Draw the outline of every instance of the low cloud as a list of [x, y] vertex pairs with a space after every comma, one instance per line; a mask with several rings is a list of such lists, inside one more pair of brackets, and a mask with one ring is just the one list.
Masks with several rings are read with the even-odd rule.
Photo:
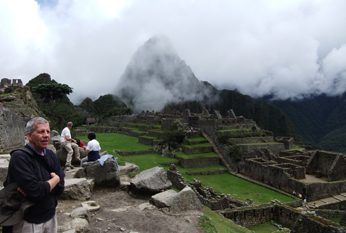
[[[56, 0], [52, 1], [46, 0], [37, 1], [31, 0], [0, 0], [0, 78], [21, 78], [25, 82], [43, 72], [49, 73], [58, 82], [65, 83], [73, 87], [72, 101], [76, 102], [87, 96], [94, 98], [112, 92], [117, 85], [135, 51], [153, 35], [162, 34], [168, 37], [176, 49], [178, 54], [191, 68], [198, 79], [207, 81], [219, 88], [237, 89], [242, 93], [257, 96], [272, 94], [279, 98], [297, 98], [315, 93], [340, 94], [346, 90], [345, 64], [346, 50], [346, 30], [342, 22], [346, 22], [346, 2], [342, 0], [287, 0], [279, 1], [265, 0], [261, 1], [239, 0], [232, 1], [222, 0], [215, 2], [204, 0], [199, 1], [189, 0], [154, 0], [149, 3], [138, 0]], [[153, 96], [160, 96], [165, 93], [153, 92]]]

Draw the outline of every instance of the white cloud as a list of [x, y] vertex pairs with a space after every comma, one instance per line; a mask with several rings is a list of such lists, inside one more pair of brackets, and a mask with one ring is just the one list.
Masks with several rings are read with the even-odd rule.
[[149, 1], [131, 0], [58, 0], [53, 5], [40, 4], [33, 0], [0, 0], [0, 78], [21, 78], [25, 82], [45, 71], [59, 82], [67, 84], [74, 88], [73, 100], [87, 96], [93, 97], [112, 92], [131, 57], [138, 47], [150, 37], [159, 34], [167, 35], [180, 56], [192, 69], [200, 80], [205, 80], [219, 87], [236, 88], [244, 93], [256, 96], [271, 93], [283, 98], [296, 97], [305, 94], [325, 92], [331, 94], [338, 94], [345, 91], [345, 59], [346, 30], [342, 22], [346, 22], [346, 2], [342, 0], [285, 0], [281, 1], [269, 0], [254, 1], [246, 0], [220, 0], [216, 1], [202, 0], [153, 0]]

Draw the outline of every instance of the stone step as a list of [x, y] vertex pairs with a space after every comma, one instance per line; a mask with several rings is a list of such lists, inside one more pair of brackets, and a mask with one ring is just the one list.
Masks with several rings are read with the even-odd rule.
[[271, 136], [265, 136], [261, 137], [252, 137], [234, 138], [229, 138], [228, 141], [231, 144], [238, 144], [255, 143], [261, 143], [274, 142], [273, 137]]
[[272, 152], [276, 154], [280, 152], [281, 151], [285, 150], [285, 147], [283, 143], [275, 142], [270, 142], [266, 143], [251, 143], [241, 144], [237, 144], [237, 146], [242, 154], [247, 154], [251, 152], [252, 151], [260, 149], [268, 149], [272, 151]]
[[145, 150], [140, 150], [126, 151], [116, 150], [116, 151], [119, 155], [126, 156], [139, 155], [143, 155], [148, 154], [155, 153], [152, 149], [149, 149]]
[[202, 137], [193, 137], [191, 138], [187, 138], [185, 141], [186, 144], [190, 145], [203, 144], [208, 142], [206, 138]]
[[341, 202], [345, 202], [346, 200], [346, 193], [340, 193], [342, 194], [332, 196], [332, 197], [325, 198], [317, 200], [310, 202], [307, 203], [307, 206], [310, 208], [318, 209], [319, 208], [333, 204], [339, 203]]
[[209, 143], [206, 143], [202, 144], [197, 144], [189, 146], [190, 145], [183, 145], [183, 152], [187, 154], [205, 153], [211, 152], [213, 151], [213, 147]]
[[204, 158], [178, 158], [179, 162], [180, 165], [184, 168], [188, 168], [205, 167], [219, 165], [220, 163], [220, 159], [217, 157], [209, 157], [211, 158], [206, 157]]
[[138, 140], [140, 144], [141, 143], [147, 145], [154, 145], [154, 143], [157, 139], [155, 137], [145, 136], [139, 136]]

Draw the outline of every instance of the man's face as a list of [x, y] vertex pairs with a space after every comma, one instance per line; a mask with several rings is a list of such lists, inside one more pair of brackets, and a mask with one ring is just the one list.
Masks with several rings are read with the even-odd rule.
[[50, 127], [48, 123], [44, 124], [36, 124], [33, 132], [28, 134], [27, 136], [30, 144], [32, 144], [35, 148], [36, 149], [41, 150], [47, 148], [48, 145], [50, 141]]

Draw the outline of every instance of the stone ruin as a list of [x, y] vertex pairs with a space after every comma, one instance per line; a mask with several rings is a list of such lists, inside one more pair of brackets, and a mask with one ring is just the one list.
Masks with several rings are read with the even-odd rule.
[[23, 87], [23, 83], [21, 79], [11, 79], [3, 78], [2, 80], [1, 78], [0, 85], [0, 92], [3, 92], [6, 88], [11, 87]]
[[[107, 126], [89, 125], [87, 129], [99, 132], [120, 132], [138, 137], [141, 142], [152, 145], [159, 144], [161, 140], [155, 140], [128, 129], [126, 125], [130, 123], [138, 124], [139, 128], [148, 132], [150, 136], [160, 138], [160, 133], [155, 129], [156, 124], [167, 130], [172, 128], [179, 120], [187, 135], [196, 133], [208, 136], [222, 158], [222, 162], [234, 172], [238, 172], [245, 176], [302, 198], [310, 202], [335, 195], [339, 195], [346, 192], [345, 155], [337, 153], [322, 151], [310, 151], [304, 152], [288, 150], [292, 147], [293, 139], [289, 137], [274, 137], [270, 132], [260, 129], [254, 121], [235, 115], [234, 111], [229, 111], [229, 116], [223, 116], [216, 111], [208, 114], [205, 108], [203, 114], [195, 114], [187, 110], [183, 113], [169, 114], [164, 113], [144, 112], [138, 115], [124, 116], [118, 116], [109, 121]], [[198, 182], [186, 184], [180, 180], [179, 175], [168, 172], [169, 179], [182, 190], [187, 184], [191, 187], [203, 204], [215, 210], [231, 209], [233, 212], [224, 215], [232, 219], [241, 219], [244, 211], [240, 209], [237, 213], [238, 208], [252, 208], [254, 215], [246, 214], [252, 220], [245, 220], [255, 224], [263, 222], [255, 218], [273, 219], [283, 225], [295, 229], [306, 229], [314, 225], [319, 226], [315, 229], [326, 227], [310, 219], [306, 220], [308, 226], [302, 226], [293, 221], [286, 223], [279, 217], [272, 217], [271, 212], [295, 217], [296, 212], [287, 207], [275, 204], [257, 213], [255, 207], [249, 207], [252, 203], [241, 202], [226, 195], [218, 194], [211, 189], [202, 187]], [[235, 163], [229, 150], [230, 146], [239, 146], [241, 159]], [[220, 143], [219, 137], [225, 137], [224, 143]], [[335, 228], [327, 226], [331, 233]], [[304, 215], [299, 217], [301, 219], [305, 219]]]
[[268, 222], [273, 221], [277, 224], [280, 229], [287, 228], [291, 231], [288, 232], [305, 233], [312, 233], [310, 232], [319, 233], [337, 233], [346, 232], [341, 227], [326, 219], [316, 216], [309, 214], [303, 214], [299, 211], [288, 206], [276, 203], [277, 204], [259, 206], [257, 207], [247, 207], [239, 208], [231, 210], [225, 210], [221, 212], [224, 216], [243, 226], [248, 227], [259, 224]]
[[294, 152], [282, 152], [276, 157], [269, 158], [261, 157], [248, 158], [239, 164], [239, 172], [242, 174], [291, 194], [300, 194], [309, 201], [312, 201], [346, 192], [346, 182], [345, 163], [346, 155], [324, 151]]

